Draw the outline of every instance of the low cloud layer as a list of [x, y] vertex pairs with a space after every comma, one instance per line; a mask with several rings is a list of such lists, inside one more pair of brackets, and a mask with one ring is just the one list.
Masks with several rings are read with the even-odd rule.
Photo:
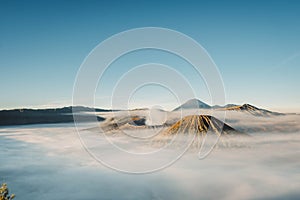
[[[299, 199], [300, 195], [299, 189], [300, 185], [300, 163], [299, 159], [300, 149], [300, 132], [292, 132], [299, 128], [299, 116], [282, 116], [274, 118], [257, 118], [247, 115], [242, 118], [237, 112], [228, 117], [228, 123], [234, 127], [243, 129], [262, 126], [272, 132], [256, 131], [249, 140], [243, 139], [242, 146], [226, 147], [217, 147], [205, 160], [199, 160], [196, 153], [192, 151], [187, 153], [173, 165], [157, 173], [142, 175], [131, 175], [117, 172], [103, 166], [90, 157], [82, 147], [72, 124], [50, 125], [40, 125], [5, 128], [0, 129], [0, 180], [7, 182], [11, 192], [17, 195], [16, 199], [30, 200], [75, 199], [216, 199]], [[122, 162], [126, 162], [127, 157], [117, 157], [112, 146], [101, 145], [105, 139], [102, 135], [94, 135], [93, 142], [95, 151], [102, 151], [111, 156], [112, 159], [118, 159]], [[123, 137], [114, 138], [121, 143]], [[165, 157], [156, 157], [157, 162]], [[129, 147], [131, 142], [123, 141]], [[140, 164], [128, 162], [128, 165]], [[283, 134], [279, 131], [288, 129]], [[236, 139], [235, 143], [242, 143]]]

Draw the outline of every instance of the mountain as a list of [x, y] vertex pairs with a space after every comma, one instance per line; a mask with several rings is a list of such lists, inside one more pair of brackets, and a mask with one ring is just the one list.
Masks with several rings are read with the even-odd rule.
[[[4, 110], [0, 111], [0, 126], [9, 125], [16, 125], [37, 124], [60, 123], [65, 123], [74, 122], [73, 113], [75, 113], [81, 121], [91, 121], [95, 119], [95, 116], [92, 114], [86, 114], [89, 112], [108, 112], [112, 110], [97, 109], [86, 107], [81, 106], [77, 106], [73, 107], [69, 106], [69, 107], [58, 108], [40, 109], [24, 109]], [[97, 119], [98, 121], [102, 121], [105, 119], [98, 116]]]
[[224, 106], [217, 105], [211, 106], [197, 99], [191, 99], [186, 102], [173, 110], [173, 111], [177, 111], [183, 109], [213, 109], [217, 110], [236, 111], [240, 111], [244, 112], [257, 116], [270, 116], [285, 115], [282, 113], [274, 112], [264, 109], [258, 108], [252, 105], [248, 104], [239, 105], [233, 104], [228, 104]]
[[106, 119], [101, 126], [102, 129], [106, 131], [112, 131], [124, 129], [129, 128], [145, 128], [146, 126], [146, 118], [145, 116], [141, 116], [135, 115], [130, 116], [125, 115], [127, 116], [117, 116], [110, 118]]
[[171, 135], [179, 133], [188, 134], [194, 134], [201, 135], [205, 134], [209, 131], [211, 131], [216, 134], [218, 135], [225, 134], [235, 134], [239, 133], [239, 132], [235, 130], [235, 129], [212, 116], [206, 115], [189, 115], [191, 116], [187, 116], [182, 119], [178, 121], [166, 130], [163, 134], [164, 135]]
[[221, 108], [222, 110], [233, 111], [240, 111], [249, 113], [256, 116], [266, 116], [279, 115], [283, 115], [282, 113], [274, 112], [267, 110], [255, 107], [255, 106], [248, 104], [244, 104], [242, 105], [234, 105]]
[[214, 109], [226, 108], [230, 107], [237, 106], [239, 105], [233, 104], [226, 104], [225, 106], [215, 105], [211, 107]]
[[206, 109], [210, 109], [211, 107], [211, 106], [197, 99], [193, 99], [189, 100], [180, 106], [174, 109], [173, 111], [177, 111], [183, 109], [200, 109], [198, 108]]
[[[189, 140], [188, 138], [192, 139], [191, 147], [200, 148], [205, 140], [206, 143], [214, 145], [216, 141], [221, 141], [221, 145], [230, 145], [230, 140], [231, 136], [248, 136], [248, 134], [242, 133], [236, 130], [227, 124], [224, 123], [216, 118], [212, 116], [206, 115], [191, 115], [183, 118], [175, 123], [170, 127], [160, 133], [153, 141], [153, 145], [158, 146], [163, 146], [172, 144], [174, 146], [182, 147], [182, 144], [186, 142], [186, 139]], [[216, 137], [220, 136], [220, 140]], [[186, 137], [180, 137], [182, 136], [188, 136]]]

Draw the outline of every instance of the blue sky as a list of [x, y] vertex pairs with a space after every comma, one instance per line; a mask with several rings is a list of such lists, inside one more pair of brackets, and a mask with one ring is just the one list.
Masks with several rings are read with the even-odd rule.
[[[0, 89], [1, 93], [0, 108], [59, 106], [71, 104], [73, 84], [80, 65], [91, 50], [102, 41], [112, 35], [133, 28], [152, 26], [174, 29], [190, 36], [202, 45], [209, 53], [217, 65], [224, 81], [228, 103], [249, 103], [265, 108], [290, 111], [295, 110], [300, 111], [299, 75], [300, 69], [300, 1], [166, 1], [22, 1], [0, 0]], [[107, 102], [101, 101], [99, 107], [107, 107]], [[208, 101], [208, 99], [199, 93], [198, 98]], [[106, 94], [99, 94], [99, 98], [104, 98]]]

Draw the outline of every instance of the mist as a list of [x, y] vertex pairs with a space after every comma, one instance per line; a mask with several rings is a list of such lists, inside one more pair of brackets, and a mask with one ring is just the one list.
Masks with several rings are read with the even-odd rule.
[[[15, 193], [18, 199], [30, 200], [39, 199], [47, 200], [54, 199], [202, 199], [299, 199], [300, 177], [300, 146], [299, 115], [290, 115], [271, 117], [258, 117], [233, 112], [226, 115], [226, 123], [239, 130], [245, 131], [252, 136], [247, 139], [237, 138], [231, 141], [234, 145], [229, 147], [217, 146], [205, 159], [199, 160], [197, 156], [198, 151], [188, 151], [172, 165], [152, 173], [140, 174], [130, 174], [119, 172], [110, 168], [106, 167], [90, 156], [81, 144], [76, 129], [72, 123], [65, 124], [18, 126], [0, 128], [0, 180], [7, 183], [11, 193]], [[104, 135], [94, 131], [83, 131], [82, 136], [94, 153], [105, 154], [107, 159], [116, 160], [124, 166], [132, 167], [143, 164], [130, 162], [131, 158], [116, 153], [115, 148], [108, 143]], [[112, 141], [124, 144], [128, 151], [148, 151], [152, 149], [132, 144], [131, 140], [126, 140], [123, 134], [112, 136]], [[163, 161], [174, 155], [172, 151], [155, 155], [151, 161], [155, 164]], [[175, 114], [169, 114], [169, 119], [179, 117]], [[133, 130], [137, 136], [140, 130]]]

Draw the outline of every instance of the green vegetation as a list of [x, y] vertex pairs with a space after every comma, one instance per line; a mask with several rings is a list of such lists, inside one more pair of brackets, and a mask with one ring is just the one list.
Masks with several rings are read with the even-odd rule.
[[9, 195], [9, 191], [6, 183], [3, 183], [1, 187], [0, 188], [0, 200], [10, 200], [14, 198], [16, 196], [13, 194]]

